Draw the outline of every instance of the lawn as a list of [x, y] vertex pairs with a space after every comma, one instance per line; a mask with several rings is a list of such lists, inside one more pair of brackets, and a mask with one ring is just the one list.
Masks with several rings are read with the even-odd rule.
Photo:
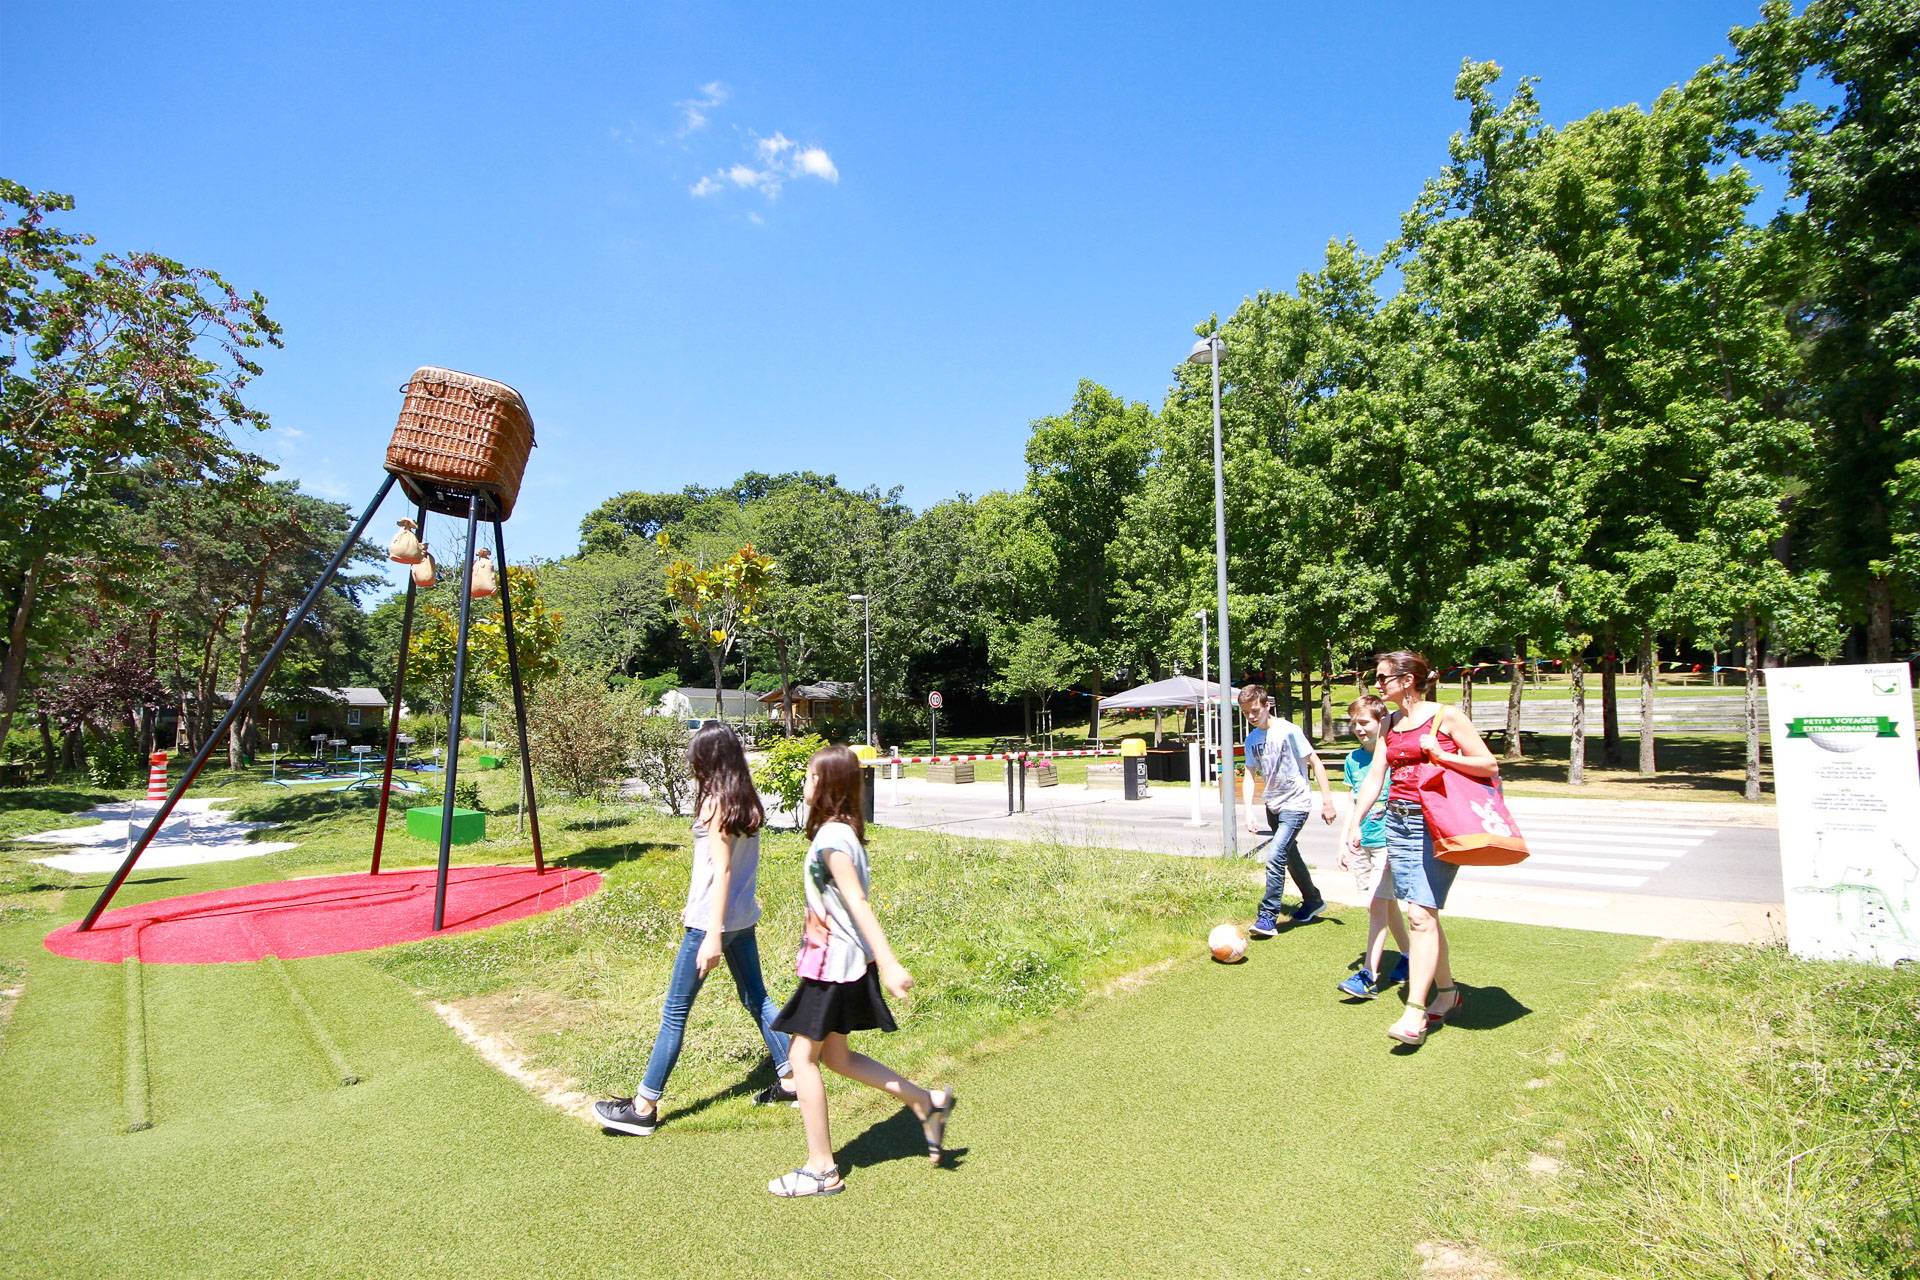
[[[47, 954], [39, 939], [90, 901], [86, 887], [1, 850], [0, 957], [18, 1001], [0, 1047], [0, 1193], [9, 1207], [0, 1272], [51, 1275], [609, 1274], [859, 1275], [1414, 1275], [1420, 1243], [1476, 1233], [1496, 1248], [1515, 1208], [1463, 1193], [1463, 1170], [1500, 1168], [1553, 1060], [1601, 1071], [1594, 1028], [1650, 962], [1645, 940], [1461, 921], [1453, 930], [1468, 1012], [1417, 1053], [1396, 1052], [1382, 1034], [1396, 1002], [1344, 1006], [1331, 989], [1360, 945], [1362, 918], [1350, 913], [1258, 945], [1244, 966], [1214, 966], [1197, 945], [1207, 924], [1250, 914], [1251, 865], [874, 832], [876, 900], [920, 986], [900, 1007], [902, 1032], [863, 1040], [895, 1066], [953, 1084], [962, 1100], [946, 1167], [928, 1168], [914, 1127], [876, 1097], [835, 1088], [836, 1138], [851, 1190], [824, 1204], [775, 1203], [761, 1186], [802, 1154], [796, 1115], [746, 1105], [766, 1068], [723, 979], [702, 998], [657, 1136], [615, 1140], [544, 1103], [481, 1060], [432, 1013], [433, 1002], [455, 1005], [509, 1035], [528, 1059], [593, 1091], [629, 1086], [651, 1036], [684, 888], [685, 825], [632, 808], [550, 805], [543, 826], [551, 859], [602, 869], [609, 883], [595, 900], [545, 918], [387, 951], [262, 965], [188, 967], [87, 964]], [[246, 816], [275, 818], [302, 848], [256, 860], [134, 874], [125, 902], [363, 864], [371, 815], [357, 795], [283, 793], [217, 775], [199, 793], [238, 795]], [[762, 947], [777, 998], [788, 988], [797, 838], [767, 840]], [[20, 792], [7, 831], [59, 824], [47, 794]], [[299, 992], [361, 1083], [350, 1086], [294, 1008]], [[501, 837], [466, 860], [524, 859], [498, 815]], [[395, 837], [388, 865], [427, 862], [431, 849]], [[484, 776], [489, 805], [509, 804], [511, 779]]]

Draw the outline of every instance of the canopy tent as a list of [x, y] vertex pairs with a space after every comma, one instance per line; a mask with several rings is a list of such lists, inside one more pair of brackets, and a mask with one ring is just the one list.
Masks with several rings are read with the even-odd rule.
[[[1222, 686], [1217, 682], [1203, 681], [1193, 676], [1179, 675], [1121, 692], [1101, 695], [1101, 710], [1170, 709], [1190, 709], [1208, 702], [1214, 702], [1223, 696]], [[1230, 698], [1237, 694], [1237, 689], [1227, 687], [1223, 695]]]

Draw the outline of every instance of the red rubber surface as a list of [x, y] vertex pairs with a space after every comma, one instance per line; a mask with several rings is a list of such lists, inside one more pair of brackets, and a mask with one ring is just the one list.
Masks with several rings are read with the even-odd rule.
[[[361, 951], [432, 937], [435, 871], [426, 869], [273, 882], [168, 899], [108, 911], [90, 932], [77, 932], [77, 921], [47, 935], [45, 947], [62, 956], [115, 963], [131, 956], [157, 965], [252, 962], [270, 955], [295, 958]], [[543, 876], [529, 867], [451, 867], [442, 934], [467, 932], [550, 911], [589, 896], [601, 886], [602, 877], [591, 870], [550, 868]]]

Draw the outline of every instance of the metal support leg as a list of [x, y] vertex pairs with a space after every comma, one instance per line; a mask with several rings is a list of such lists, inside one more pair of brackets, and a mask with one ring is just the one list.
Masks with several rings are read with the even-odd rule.
[[300, 627], [355, 546], [396, 480], [390, 473], [342, 543], [327, 568], [288, 621], [244, 686], [237, 692], [231, 706], [211, 735], [204, 741], [179, 782], [175, 784], [146, 831], [140, 837], [79, 925], [78, 931], [89, 931], [112, 899], [183, 794], [192, 785], [214, 750], [225, 738], [232, 724], [252, 704], [294, 632]]
[[544, 862], [538, 825], [537, 802], [531, 766], [524, 694], [518, 664], [510, 596], [510, 577], [501, 521], [497, 518], [492, 520], [499, 573], [504, 636], [515, 709], [522, 779], [537, 874], [544, 874]]
[[[370, 874], [379, 874], [399, 730], [400, 710], [404, 694], [410, 637], [416, 602], [416, 585], [409, 571], [393, 698], [391, 703], [390, 718], [370, 870]], [[418, 507], [415, 528], [424, 532], [427, 509], [422, 502]]]
[[434, 907], [433, 928], [436, 933], [443, 928], [446, 891], [449, 871], [455, 788], [457, 773], [461, 716], [472, 598], [472, 582], [478, 524], [479, 495], [470, 495], [467, 527], [466, 556], [461, 578], [461, 607], [457, 633], [455, 667], [448, 733], [448, 744]]

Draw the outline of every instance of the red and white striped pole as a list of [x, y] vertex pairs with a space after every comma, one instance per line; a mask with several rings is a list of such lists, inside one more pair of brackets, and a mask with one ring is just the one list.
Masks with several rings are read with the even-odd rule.
[[146, 799], [150, 801], [164, 801], [167, 797], [169, 789], [168, 776], [168, 752], [153, 752], [150, 756], [150, 766], [148, 788]]

